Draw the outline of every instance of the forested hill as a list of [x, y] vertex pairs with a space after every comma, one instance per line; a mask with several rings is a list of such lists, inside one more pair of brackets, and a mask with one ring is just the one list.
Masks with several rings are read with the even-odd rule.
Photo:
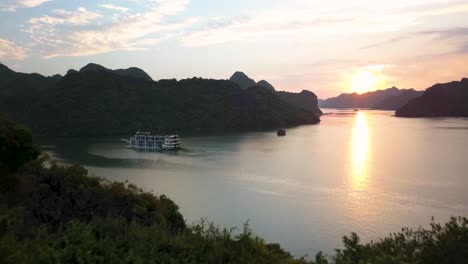
[[464, 78], [460, 81], [455, 81], [447, 83], [442, 83], [434, 85], [426, 90], [423, 95], [410, 101], [396, 111], [396, 116], [403, 117], [468, 117], [468, 78]]
[[301, 91], [300, 93], [296, 93], [283, 91], [277, 91], [270, 83], [265, 80], [263, 80], [256, 82], [244, 73], [237, 71], [230, 77], [230, 81], [238, 84], [241, 89], [246, 89], [253, 86], [257, 86], [262, 87], [270, 92], [275, 93], [281, 98], [288, 103], [298, 108], [313, 112], [316, 116], [321, 116], [323, 113], [318, 106], [318, 101], [317, 97], [313, 92], [306, 90]]
[[118, 75], [123, 76], [142, 79], [152, 81], [152, 78], [144, 71], [140, 69], [135, 67], [131, 67], [127, 69], [120, 69], [114, 70], [108, 69], [100, 65], [94, 63], [90, 63], [80, 69], [80, 72], [98, 72], [102, 71], [111, 72]]
[[388, 97], [373, 106], [372, 109], [385, 110], [395, 110], [400, 108], [406, 104], [411, 100], [415, 98], [419, 97], [425, 92], [423, 91], [417, 91], [413, 89], [408, 89], [406, 90], [401, 90], [401, 93], [397, 95], [391, 96]]
[[283, 91], [276, 92], [282, 99], [291, 104], [312, 112], [319, 116], [323, 114], [321, 110], [318, 106], [318, 100], [316, 95], [312, 92], [307, 90], [304, 90], [299, 93], [295, 93]]
[[[37, 81], [25, 82], [25, 78], [17, 77], [0, 84], [0, 111], [5, 112], [11, 117], [29, 126], [35, 134], [53, 136], [98, 136], [132, 134], [139, 129], [149, 130], [156, 133], [220, 132], [225, 131], [239, 131], [269, 129], [305, 124], [313, 124], [321, 121], [314, 113], [291, 105], [274, 93], [260, 87], [255, 86], [244, 90], [239, 88], [237, 84], [227, 80], [210, 80], [198, 78], [179, 80], [168, 80], [152, 81], [145, 78], [138, 78], [106, 70], [82, 70], [80, 71], [70, 71], [63, 77], [46, 77], [36, 74]], [[9, 76], [17, 73], [6, 71]], [[40, 88], [34, 86], [41, 83]]]
[[0, 63], [0, 99], [9, 96], [18, 96], [22, 97], [34, 95], [37, 91], [46, 89], [55, 83], [63, 77], [59, 74], [50, 77], [46, 77], [36, 73], [29, 74], [16, 72], [10, 69], [4, 65]]

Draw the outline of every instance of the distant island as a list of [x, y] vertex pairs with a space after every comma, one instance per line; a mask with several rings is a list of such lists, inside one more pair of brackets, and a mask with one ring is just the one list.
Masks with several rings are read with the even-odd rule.
[[268, 82], [263, 80], [256, 82], [245, 74], [245, 73], [237, 71], [231, 76], [230, 80], [238, 84], [241, 89], [245, 89], [251, 87], [256, 87], [254, 86], [262, 87], [269, 91], [274, 92], [278, 95], [284, 100], [290, 104], [295, 106], [312, 112], [318, 116], [323, 114], [318, 105], [318, 98], [312, 91], [304, 90], [299, 93], [295, 93], [282, 91], [276, 91], [273, 85]]
[[427, 89], [423, 94], [423, 95], [410, 101], [395, 112], [395, 115], [399, 117], [468, 117], [468, 78], [464, 78], [460, 81], [453, 81], [453, 82], [437, 84]]
[[131, 134], [140, 128], [158, 133], [192, 133], [259, 130], [319, 123], [321, 112], [318, 108], [315, 94], [306, 92], [285, 96], [280, 92], [275, 92], [273, 87], [267, 81], [239, 83], [244, 76], [234, 81], [196, 78], [177, 80], [173, 79], [153, 81], [149, 75], [139, 68], [111, 70], [100, 65], [91, 63], [79, 70], [69, 70], [65, 76], [57, 75], [47, 77], [37, 74], [18, 73], [0, 64], [0, 112], [5, 112], [11, 117], [29, 126], [36, 134], [44, 136], [101, 136]]
[[395, 110], [403, 106], [410, 100], [422, 95], [423, 91], [417, 91], [413, 89], [399, 89], [394, 87], [383, 90], [379, 90], [361, 94], [353, 93], [345, 93], [335, 97], [329, 98], [325, 100], [319, 100], [319, 107], [324, 108], [365, 108], [383, 110]]

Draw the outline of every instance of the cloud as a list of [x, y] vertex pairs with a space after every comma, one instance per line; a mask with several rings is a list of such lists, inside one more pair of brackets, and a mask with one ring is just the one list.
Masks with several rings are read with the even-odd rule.
[[15, 1], [20, 5], [26, 7], [35, 7], [47, 2], [48, 2], [53, 0], [18, 0], [20, 1]]
[[355, 18], [347, 17], [339, 17], [335, 18], [320, 16], [310, 16], [308, 10], [291, 10], [287, 11], [279, 10], [271, 10], [269, 11], [264, 11], [254, 14], [241, 16], [230, 18], [215, 18], [208, 21], [203, 27], [196, 29], [184, 36], [181, 40], [182, 45], [187, 46], [205, 46], [239, 40], [247, 40], [258, 37], [263, 37], [271, 35], [281, 36], [281, 35], [294, 33], [299, 34], [309, 33], [321, 27], [331, 27], [350, 22]]
[[[147, 11], [142, 13], [131, 12], [118, 14], [113, 14], [110, 21], [98, 13], [81, 8], [74, 12], [59, 10], [54, 11], [55, 14], [29, 19], [30, 28], [26, 31], [30, 33], [36, 46], [41, 46], [41, 55], [46, 58], [52, 58], [62, 56], [87, 56], [119, 50], [141, 50], [158, 43], [173, 36], [181, 30], [193, 24], [197, 20], [191, 19], [166, 23], [166, 19], [179, 13], [185, 9], [190, 0], [149, 0], [136, 2], [145, 6]], [[99, 23], [92, 23], [99, 18]], [[111, 9], [117, 7], [113, 5]]]
[[28, 22], [27, 28], [21, 31], [31, 34], [30, 35], [31, 40], [30, 47], [39, 49], [43, 48], [47, 49], [54, 48], [67, 44], [67, 37], [68, 33], [65, 27], [74, 27], [85, 26], [98, 19], [103, 17], [101, 14], [88, 10], [82, 7], [78, 7], [75, 11], [70, 11], [59, 9], [53, 10], [51, 15], [46, 15], [29, 19]]
[[39, 17], [29, 19], [28, 23], [35, 29], [37, 29], [45, 25], [57, 25], [61, 24], [80, 25], [84, 25], [89, 23], [94, 20], [102, 17], [102, 15], [96, 12], [90, 11], [83, 7], [79, 7], [76, 11], [68, 11], [60, 9], [56, 10], [53, 10], [54, 16], [49, 16], [47, 15]]
[[115, 5], [111, 4], [100, 4], [99, 6], [104, 8], [118, 11], [122, 12], [126, 12], [130, 10], [129, 8]]
[[345, 1], [339, 0], [329, 0], [320, 2], [305, 0], [291, 0], [284, 4], [274, 5], [268, 10], [252, 10], [241, 16], [207, 20], [205, 25], [191, 31], [181, 39], [181, 44], [185, 46], [205, 46], [235, 41], [248, 41], [254, 39], [259, 39], [270, 36], [275, 36], [290, 39], [301, 41], [308, 38], [326, 36], [347, 36], [358, 34], [390, 32], [398, 32], [419, 24], [422, 18], [427, 17], [468, 12], [468, 4], [450, 0], [446, 1], [434, 0], [417, 0], [413, 1], [397, 0], [387, 2], [368, 0]]
[[366, 45], [360, 48], [362, 50], [377, 48], [378, 48], [395, 43], [399, 42], [405, 39], [410, 38], [406, 35], [401, 35], [403, 36], [399, 36], [391, 38], [387, 40], [381, 41], [374, 43]]
[[18, 8], [30, 8], [38, 6], [43, 4], [47, 2], [54, 1], [52, 0], [5, 0], [4, 4], [0, 4], [0, 10], [3, 11], [14, 11]]
[[361, 47], [362, 50], [369, 49], [380, 48], [389, 45], [398, 43], [404, 41], [420, 38], [426, 38], [428, 37], [432, 39], [432, 41], [437, 41], [445, 45], [451, 45], [452, 52], [458, 52], [463, 53], [467, 52], [468, 40], [468, 27], [454, 27], [456, 28], [437, 29], [425, 30], [413, 32], [406, 33], [386, 40]]
[[0, 38], [0, 59], [4, 59], [21, 60], [25, 59], [27, 56], [27, 50], [24, 48], [17, 46], [15, 43], [5, 39]]
[[417, 35], [433, 35], [437, 36], [442, 39], [452, 38], [463, 37], [468, 37], [468, 27], [457, 27], [455, 28], [444, 29], [428, 30], [421, 31], [414, 33]]
[[356, 29], [361, 31], [368, 30], [372, 27], [378, 27], [377, 23], [364, 26], [365, 22], [351, 16], [346, 15], [334, 17], [328, 16], [310, 16], [310, 10], [288, 10], [290, 11], [277, 10], [263, 11], [255, 14], [242, 16], [235, 18], [228, 18], [223, 21], [210, 21], [202, 28], [192, 31], [181, 39], [182, 46], [206, 46], [240, 40], [244, 41], [269, 36], [284, 36], [285, 34], [292, 35], [296, 37], [303, 37], [307, 34], [339, 34], [348, 30], [349, 26], [354, 23]]
[[423, 31], [416, 33], [419, 35], [426, 35], [433, 36], [433, 39], [445, 43], [450, 43], [453, 47], [452, 52], [448, 52], [453, 54], [464, 53], [468, 53], [468, 27], [460, 27], [458, 28], [454, 28], [439, 30], [431, 30]]

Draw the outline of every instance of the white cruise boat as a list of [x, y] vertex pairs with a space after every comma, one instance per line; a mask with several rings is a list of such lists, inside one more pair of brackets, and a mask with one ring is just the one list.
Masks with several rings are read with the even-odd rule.
[[122, 141], [129, 143], [129, 147], [140, 150], [175, 150], [179, 149], [181, 144], [180, 139], [178, 135], [153, 135], [149, 132], [142, 132], [138, 131], [134, 136], [129, 139], [122, 139]]

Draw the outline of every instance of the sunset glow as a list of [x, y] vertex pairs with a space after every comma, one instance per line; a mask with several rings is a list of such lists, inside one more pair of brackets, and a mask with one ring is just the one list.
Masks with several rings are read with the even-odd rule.
[[[320, 98], [324, 99], [348, 92], [360, 93], [389, 87], [425, 89], [436, 83], [457, 80], [467, 76], [465, 62], [468, 57], [468, 3], [459, 0], [373, 1], [368, 0], [356, 1], [333, 0], [321, 2], [306, 0], [237, 1], [147, 0], [85, 1], [44, 0], [3, 0], [0, 5], [0, 61], [16, 71], [47, 75], [64, 74], [71, 68], [79, 69], [91, 61], [112, 69], [134, 66], [145, 70], [154, 80], [162, 79], [200, 77], [226, 80], [236, 71], [241, 71], [255, 79], [265, 79], [278, 90], [296, 92], [311, 90]], [[392, 65], [374, 70], [373, 65]]]
[[352, 92], [355, 92], [360, 94], [363, 93], [377, 89], [376, 88], [376, 86], [379, 80], [378, 79], [371, 71], [362, 71], [355, 74], [351, 77], [351, 82], [350, 87]]
[[368, 174], [367, 176], [369, 153], [369, 136], [368, 127], [365, 114], [359, 112], [356, 116], [355, 122], [352, 133], [351, 148], [350, 152], [352, 165], [352, 173], [350, 177], [350, 184], [352, 189], [361, 190], [367, 188], [368, 184]]
[[325, 264], [388, 263], [468, 264], [468, 0], [287, 0], [96, 0], [0, 0], [0, 220], [0, 242], [0, 262], [22, 263], [117, 262], [182, 263], [294, 263]]

